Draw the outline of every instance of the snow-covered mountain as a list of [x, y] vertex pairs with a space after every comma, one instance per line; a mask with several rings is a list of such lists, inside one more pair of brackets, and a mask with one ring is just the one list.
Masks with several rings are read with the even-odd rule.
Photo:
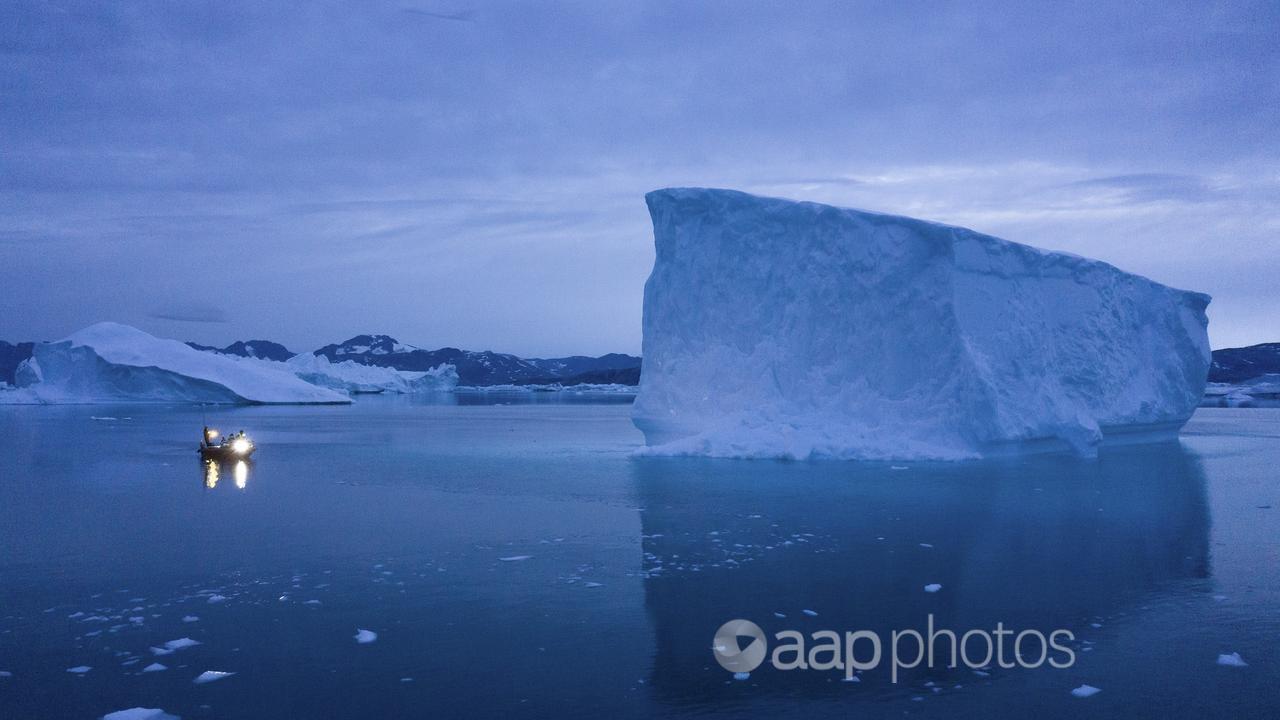
[[[317, 375], [339, 373], [345, 378], [339, 383], [349, 391], [364, 392], [371, 382], [388, 390], [396, 384], [391, 376], [367, 377], [344, 370], [353, 364], [414, 373], [425, 373], [449, 364], [456, 368], [458, 384], [472, 386], [515, 385], [563, 385], [600, 384], [637, 385], [639, 381], [641, 358], [613, 352], [599, 357], [573, 356], [554, 358], [523, 358], [510, 354], [487, 351], [471, 351], [448, 347], [428, 350], [402, 343], [387, 335], [359, 335], [340, 343], [326, 345], [310, 353], [295, 354], [281, 344], [266, 340], [237, 341], [221, 348], [192, 342], [184, 343], [193, 349], [219, 355], [284, 362], [295, 361], [296, 366], [310, 368], [313, 364], [298, 359], [313, 356], [324, 358], [333, 368]], [[0, 340], [0, 382], [13, 384], [16, 367], [30, 356], [36, 343], [8, 344]]]
[[450, 347], [428, 350], [401, 343], [388, 335], [359, 335], [341, 343], [326, 345], [314, 351], [315, 355], [322, 356], [333, 362], [352, 361], [362, 364], [389, 367], [404, 371], [423, 371], [444, 364], [455, 366], [461, 385], [487, 386], [491, 385], [611, 383], [636, 384], [639, 377], [640, 357], [614, 353], [598, 357], [579, 356], [526, 359], [510, 354], [487, 351], [469, 351]]
[[198, 350], [222, 354], [284, 362], [296, 355], [281, 344], [265, 340], [250, 340], [248, 341], [237, 341], [223, 348], [219, 348], [190, 342], [185, 343], [193, 348]]

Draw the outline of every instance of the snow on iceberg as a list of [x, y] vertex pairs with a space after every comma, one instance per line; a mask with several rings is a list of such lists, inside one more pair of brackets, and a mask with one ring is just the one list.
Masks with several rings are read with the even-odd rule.
[[664, 189], [646, 195], [654, 227], [657, 260], [645, 287], [643, 318], [643, 372], [632, 419], [646, 437], [647, 453], [738, 457], [971, 458], [1023, 449], [1071, 449], [1090, 455], [1103, 440], [1173, 438], [1201, 399], [1210, 360], [1204, 294], [1177, 290], [1084, 257], [1049, 252], [960, 228], [920, 220], [711, 189]]
[[458, 376], [454, 365], [443, 364], [424, 372], [401, 371], [394, 368], [363, 364], [348, 360], [336, 363], [330, 361], [327, 357], [307, 352], [299, 354], [282, 364], [301, 379], [312, 384], [348, 393], [381, 393], [386, 392], [406, 394], [450, 391], [458, 385]]
[[305, 382], [283, 368], [273, 368], [266, 361], [248, 360], [196, 350], [179, 341], [157, 338], [137, 329], [116, 323], [104, 322], [85, 328], [59, 342], [35, 345], [33, 356], [18, 367], [15, 374], [18, 388], [8, 402], [83, 403], [135, 401], [225, 403], [350, 403], [348, 396]]

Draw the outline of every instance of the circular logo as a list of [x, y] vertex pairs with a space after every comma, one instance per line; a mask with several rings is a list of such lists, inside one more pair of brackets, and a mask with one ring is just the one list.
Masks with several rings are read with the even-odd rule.
[[751, 672], [762, 663], [767, 653], [767, 643], [765, 635], [761, 628], [753, 622], [742, 619], [736, 619], [725, 623], [716, 632], [713, 643], [713, 651], [716, 659], [722, 668], [732, 673]]

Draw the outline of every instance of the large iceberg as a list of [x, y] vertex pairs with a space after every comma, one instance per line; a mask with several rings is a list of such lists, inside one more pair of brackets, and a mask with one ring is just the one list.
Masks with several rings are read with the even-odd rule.
[[131, 327], [105, 321], [82, 330], [58, 342], [35, 345], [32, 356], [15, 370], [16, 389], [4, 392], [0, 402], [87, 403], [131, 401], [222, 403], [350, 403], [347, 395], [306, 382], [289, 371], [286, 364], [198, 351], [179, 341], [158, 338]]
[[653, 454], [804, 458], [808, 457], [965, 459], [1028, 449], [1067, 449], [1091, 455], [1102, 442], [1173, 438], [1200, 401], [1210, 360], [1205, 310], [1210, 296], [1169, 288], [1102, 262], [1014, 243], [961, 228], [901, 217], [710, 189], [663, 189], [646, 195], [654, 227], [657, 260], [645, 287], [643, 315], [643, 373], [632, 417]]

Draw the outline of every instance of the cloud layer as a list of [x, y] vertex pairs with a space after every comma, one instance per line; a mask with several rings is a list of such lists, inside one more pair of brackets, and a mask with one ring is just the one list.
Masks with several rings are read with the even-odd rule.
[[[0, 314], [0, 338], [56, 338], [97, 319], [114, 318], [163, 334], [219, 344], [246, 337], [269, 337], [301, 349], [361, 332], [386, 332], [416, 344], [500, 349], [534, 355], [639, 350], [640, 292], [653, 257], [642, 193], [666, 185], [712, 185], [914, 215], [963, 225], [1031, 244], [1098, 257], [1164, 282], [1214, 294], [1211, 334], [1215, 347], [1277, 339], [1280, 211], [1280, 7], [1272, 3], [1131, 3], [1112, 8], [1018, 3], [941, 3], [909, 10], [897, 3], [759, 4], [137, 3], [87, 7], [18, 2], [0, 7], [0, 283], [8, 312]], [[225, 323], [190, 324], [164, 308], [225, 308]]]

